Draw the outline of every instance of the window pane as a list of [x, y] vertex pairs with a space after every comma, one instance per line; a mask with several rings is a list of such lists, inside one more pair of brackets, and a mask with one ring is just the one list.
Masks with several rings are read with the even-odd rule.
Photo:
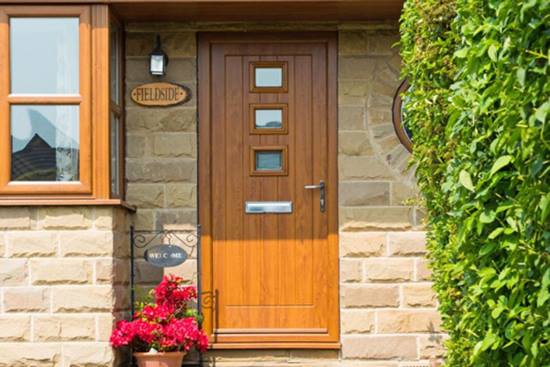
[[120, 128], [120, 123], [119, 119], [115, 114], [111, 113], [110, 130], [110, 138], [111, 160], [111, 193], [116, 196], [120, 196]]
[[278, 129], [282, 128], [282, 109], [255, 109], [255, 127], [261, 129]]
[[110, 38], [110, 88], [111, 100], [117, 104], [120, 104], [120, 43], [120, 30], [116, 24], [112, 23], [111, 25]]
[[255, 87], [283, 87], [283, 73], [282, 68], [276, 67], [255, 67]]
[[10, 18], [10, 42], [11, 92], [25, 94], [77, 94], [79, 90], [79, 18]]
[[255, 162], [256, 167], [255, 167], [257, 171], [278, 171], [282, 170], [282, 151], [256, 151]]
[[11, 181], [79, 181], [79, 106], [13, 105], [11, 109], [11, 149], [12, 153], [11, 160]]

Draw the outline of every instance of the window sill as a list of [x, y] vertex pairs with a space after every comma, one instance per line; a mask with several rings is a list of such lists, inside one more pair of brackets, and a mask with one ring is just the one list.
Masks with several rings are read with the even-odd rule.
[[125, 201], [120, 199], [84, 199], [62, 198], [58, 198], [54, 199], [50, 198], [38, 198], [34, 199], [28, 198], [0, 198], [0, 207], [17, 206], [83, 206], [87, 205], [92, 206], [120, 206], [131, 212], [137, 211], [136, 207], [129, 204]]
[[250, 343], [243, 342], [239, 343], [214, 343], [210, 344], [209, 349], [217, 350], [224, 349], [237, 349], [241, 350], [254, 349], [308, 349], [331, 350], [339, 350], [342, 345], [338, 342], [264, 342]]

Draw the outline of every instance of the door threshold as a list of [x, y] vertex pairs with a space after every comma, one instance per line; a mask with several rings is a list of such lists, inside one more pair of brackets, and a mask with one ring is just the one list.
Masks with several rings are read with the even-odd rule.
[[334, 350], [338, 350], [342, 347], [340, 342], [258, 342], [256, 343], [246, 342], [240, 343], [212, 343], [209, 347], [209, 349], [216, 350], [224, 350], [247, 349], [311, 349]]

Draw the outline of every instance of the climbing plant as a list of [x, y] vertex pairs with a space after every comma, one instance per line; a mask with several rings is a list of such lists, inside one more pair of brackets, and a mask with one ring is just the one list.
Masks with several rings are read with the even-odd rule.
[[550, 134], [548, 113], [550, 109], [549, 47], [550, 43], [550, 3], [546, 0], [407, 0], [401, 20], [401, 52], [404, 62], [404, 74], [411, 86], [408, 92], [405, 118], [415, 133], [413, 160], [417, 165], [417, 178], [427, 212], [428, 244], [433, 272], [434, 286], [439, 298], [444, 327], [450, 336], [447, 346], [446, 365], [454, 366], [550, 366]]

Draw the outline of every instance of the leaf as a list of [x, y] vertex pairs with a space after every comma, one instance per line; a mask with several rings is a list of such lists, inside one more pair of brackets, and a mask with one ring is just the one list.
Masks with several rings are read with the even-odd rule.
[[480, 218], [479, 218], [481, 223], [491, 223], [495, 220], [496, 216], [495, 212], [490, 210], [485, 210], [480, 214]]
[[488, 238], [492, 240], [499, 236], [504, 230], [504, 228], [500, 227], [495, 229], [489, 234]]
[[490, 59], [495, 62], [497, 61], [497, 50], [498, 52], [497, 46], [493, 44], [488, 49], [488, 54]]
[[542, 198], [539, 204], [539, 208], [541, 209], [541, 221], [544, 223], [550, 213], [550, 194], [548, 194]]
[[463, 170], [459, 172], [459, 182], [467, 189], [472, 192], [475, 192], [475, 189], [470, 175], [467, 171]]
[[521, 68], [518, 68], [516, 72], [516, 76], [521, 86], [524, 87], [525, 85], [526, 71], [525, 69], [520, 67]]
[[540, 121], [544, 123], [546, 119], [546, 116], [548, 112], [549, 109], [550, 111], [550, 102], [547, 101], [540, 106], [539, 106], [535, 112], [535, 117]]
[[543, 278], [541, 284], [541, 288], [542, 288], [539, 292], [537, 299], [537, 306], [540, 307], [550, 298], [550, 269], [547, 269], [543, 276]]
[[501, 169], [508, 165], [512, 160], [514, 156], [509, 155], [505, 155], [498, 158], [494, 163], [490, 171], [490, 176], [492, 176]]

